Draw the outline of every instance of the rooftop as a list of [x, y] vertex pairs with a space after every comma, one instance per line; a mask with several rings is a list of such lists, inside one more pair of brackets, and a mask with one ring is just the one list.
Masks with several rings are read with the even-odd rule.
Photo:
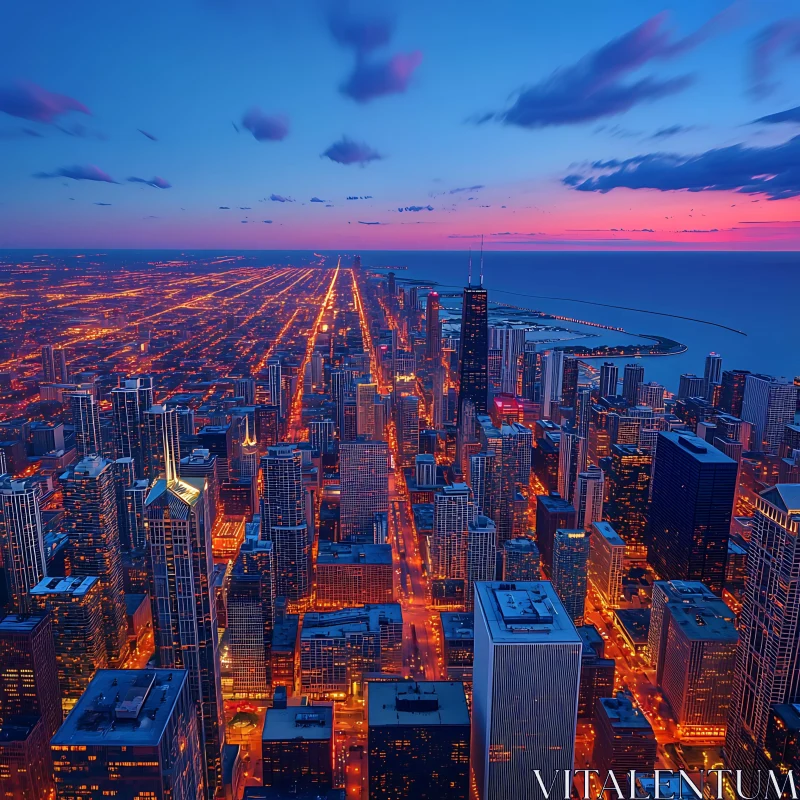
[[661, 431], [658, 437], [663, 437], [679, 447], [699, 462], [705, 464], [735, 464], [735, 461], [702, 439], [689, 432], [681, 431], [682, 432]]
[[84, 596], [91, 590], [93, 586], [99, 582], [99, 578], [95, 576], [56, 577], [45, 578], [29, 591], [32, 596], [40, 596], [60, 594], [68, 594], [75, 597]]
[[328, 612], [307, 612], [303, 619], [301, 634], [301, 640], [306, 639], [344, 637], [348, 634], [363, 631], [379, 631], [381, 621], [402, 624], [402, 611], [399, 603], [389, 603], [385, 604], [368, 604], [363, 606]]
[[443, 632], [443, 636], [446, 641], [461, 640], [467, 639], [470, 640], [474, 639], [474, 616], [473, 612], [440, 612], [440, 619]]
[[468, 727], [470, 722], [463, 683], [443, 681], [425, 681], [419, 682], [403, 681], [401, 682], [373, 682], [369, 684], [367, 717], [369, 726], [447, 726], [456, 725]]
[[262, 737], [264, 741], [312, 740], [324, 740], [331, 739], [333, 728], [333, 705], [328, 702], [315, 705], [289, 705], [285, 708], [267, 708]]
[[609, 544], [624, 547], [625, 543], [609, 522], [605, 521], [593, 522], [593, 530], [595, 531], [606, 540]]
[[673, 619], [687, 638], [693, 641], [737, 642], [739, 637], [735, 625], [735, 616], [721, 599], [715, 597], [714, 599], [703, 599], [699, 604], [689, 603], [669, 603], [668, 606]]
[[613, 727], [633, 728], [652, 733], [652, 728], [641, 710], [633, 704], [632, 700], [622, 692], [615, 697], [598, 698], [598, 702], [602, 707]]
[[492, 639], [495, 644], [577, 643], [581, 641], [572, 622], [550, 581], [511, 582], [480, 582], [475, 585], [476, 613], [482, 613]]
[[53, 745], [110, 746], [129, 746], [152, 747], [160, 742], [184, 684], [189, 680], [186, 670], [134, 670], [99, 670], [52, 740]]
[[26, 616], [11, 614], [0, 620], [0, 636], [11, 634], [28, 633], [33, 631], [44, 619], [43, 615], [32, 615]]
[[539, 550], [534, 538], [531, 536], [521, 536], [506, 540], [504, 544], [505, 551], [513, 551], [520, 554], [538, 554]]
[[374, 565], [392, 565], [392, 554], [391, 545], [385, 544], [338, 543], [330, 542], [320, 542], [318, 551], [317, 566], [334, 564], [343, 565], [367, 564]]

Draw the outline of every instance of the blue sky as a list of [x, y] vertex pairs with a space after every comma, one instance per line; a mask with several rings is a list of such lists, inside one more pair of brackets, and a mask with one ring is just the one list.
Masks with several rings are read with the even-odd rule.
[[[610, 191], [595, 190], [593, 163], [667, 152], [683, 158], [738, 144], [757, 149], [748, 178], [768, 150], [800, 133], [798, 123], [749, 125], [755, 119], [799, 106], [800, 36], [794, 3], [775, 0], [731, 5], [725, 2], [527, 2], [349, 3], [195, 0], [125, 4], [83, 0], [68, 3], [30, 0], [4, 12], [4, 43], [0, 56], [0, 246], [360, 247], [453, 247], [461, 237], [507, 233], [518, 246], [772, 247], [795, 249], [800, 241], [799, 175], [782, 175], [791, 188], [777, 201], [761, 189], [741, 195], [741, 175], [699, 192], [659, 184], [660, 177], [638, 171], [639, 189], [611, 166]], [[512, 108], [521, 86], [543, 86], [555, 70], [566, 69], [644, 24], [667, 43], [621, 75], [623, 87], [648, 79], [669, 88], [620, 112], [585, 120], [522, 127], [495, 117], [478, 125], [477, 118]], [[397, 55], [411, 62], [393, 92], [357, 99], [342, 91], [358, 64], [380, 64]], [[8, 97], [21, 85], [67, 96], [91, 112], [65, 111], [49, 121], [16, 115]], [[369, 51], [336, 41], [335, 24], [379, 24], [385, 42]], [[241, 123], [252, 108], [283, 121], [288, 131], [280, 141], [258, 141]], [[362, 165], [338, 163], [321, 155], [344, 136], [382, 156]], [[119, 183], [74, 179], [73, 168], [92, 165]], [[171, 188], [128, 182], [130, 176], [150, 181], [157, 176]], [[758, 62], [768, 71], [755, 86], [753, 68]], [[583, 191], [563, 180], [579, 173]], [[775, 153], [783, 166], [797, 151]], [[651, 137], [679, 126], [674, 136]], [[454, 188], [483, 187], [450, 195]]]

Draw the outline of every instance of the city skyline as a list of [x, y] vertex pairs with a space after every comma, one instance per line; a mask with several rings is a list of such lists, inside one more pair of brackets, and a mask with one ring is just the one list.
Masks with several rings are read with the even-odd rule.
[[797, 20], [791, 3], [664, 3], [619, 1], [614, 10], [583, 3], [575, 16], [556, 6], [538, 8], [516, 1], [499, 14], [475, 5], [424, 7], [420, 2], [374, 6], [352, 2], [304, 2], [285, 7], [249, 1], [181, 0], [166, 7], [146, 2], [133, 15], [89, 0], [70, 10], [46, 0], [15, 7], [8, 16], [9, 45], [0, 56], [0, 134], [7, 167], [0, 195], [0, 247], [465, 249], [485, 234], [487, 250], [610, 249], [712, 249], [795, 250], [800, 244], [796, 163], [798, 109], [790, 74], [796, 67]]

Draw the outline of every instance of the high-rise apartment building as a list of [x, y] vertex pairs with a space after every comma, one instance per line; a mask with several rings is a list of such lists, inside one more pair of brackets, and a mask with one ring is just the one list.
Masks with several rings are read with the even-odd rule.
[[99, 406], [93, 394], [85, 392], [77, 392], [69, 395], [70, 410], [72, 422], [75, 432], [75, 444], [78, 456], [83, 457], [103, 453], [103, 448], [100, 425]]
[[491, 326], [489, 330], [490, 338], [489, 345], [490, 349], [497, 349], [500, 353], [500, 377], [499, 386], [502, 393], [512, 395], [518, 394], [518, 388], [521, 362], [525, 347], [526, 332], [524, 328], [518, 328], [508, 324], [500, 326]]
[[595, 521], [592, 526], [590, 541], [590, 550], [588, 566], [588, 581], [600, 598], [604, 606], [612, 609], [620, 606], [623, 591], [622, 582], [624, 573], [625, 543], [608, 521]]
[[594, 523], [599, 521], [603, 518], [604, 484], [604, 473], [598, 466], [592, 465], [585, 471], [578, 474], [575, 498], [576, 514], [575, 527], [590, 531]]
[[720, 385], [722, 380], [722, 356], [714, 352], [710, 352], [706, 357], [704, 371], [704, 397], [709, 400], [712, 399], [715, 387]]
[[44, 383], [55, 383], [57, 378], [56, 371], [56, 365], [54, 355], [54, 349], [52, 345], [48, 344], [42, 346], [41, 351], [42, 370]]
[[470, 720], [463, 684], [459, 682], [431, 681], [413, 682], [370, 682], [367, 705], [367, 745], [369, 756], [369, 796], [371, 800], [416, 800], [420, 798], [439, 798], [443, 800], [468, 800], [470, 783], [469, 774]]
[[0, 477], [0, 561], [6, 585], [6, 593], [10, 601], [10, 610], [24, 612], [28, 606], [28, 592], [46, 575], [46, 566], [41, 515], [37, 490], [30, 480], [16, 480], [7, 476]]
[[10, 614], [0, 621], [0, 789], [5, 797], [26, 800], [49, 800], [53, 795], [53, 767], [49, 741], [61, 723], [62, 710], [51, 623], [46, 614]]
[[367, 379], [359, 379], [356, 384], [356, 391], [357, 435], [369, 438], [373, 438], [375, 433], [374, 404], [374, 399], [377, 392], [377, 384]]
[[644, 367], [635, 363], [633, 364], [626, 364], [624, 368], [623, 375], [622, 395], [630, 406], [638, 404], [639, 385], [644, 382]]
[[419, 436], [420, 430], [420, 399], [415, 395], [407, 395], [399, 398], [396, 408], [397, 438], [400, 461], [403, 466], [413, 464], [415, 457], [419, 454], [420, 444]]
[[536, 538], [541, 557], [542, 567], [546, 575], [550, 576], [553, 566], [553, 557], [555, 536], [558, 530], [572, 528], [575, 520], [575, 508], [555, 491], [549, 495], [541, 495], [536, 497]]
[[764, 746], [770, 711], [774, 705], [800, 702], [800, 572], [800, 484], [780, 484], [762, 492], [757, 501], [748, 548], [747, 575], [739, 625], [739, 641], [725, 748], [727, 766], [745, 772], [744, 790], [750, 792], [757, 779], [754, 768], [755, 756]]
[[319, 542], [316, 565], [316, 592], [315, 603], [317, 608], [337, 608], [393, 602], [393, 578], [392, 549], [390, 544]]
[[747, 377], [751, 373], [747, 370], [724, 370], [721, 375], [720, 408], [725, 412], [737, 417], [741, 417]]
[[150, 481], [163, 477], [169, 480], [177, 476], [179, 472], [180, 452], [180, 438], [177, 410], [173, 407], [169, 407], [165, 405], [152, 405], [143, 415], [145, 434], [145, 463], [146, 475]]
[[152, 377], [143, 377], [124, 381], [122, 385], [111, 390], [112, 413], [115, 448], [117, 458], [133, 458], [136, 479], [152, 477], [147, 471], [145, 413], [153, 405], [154, 399]]
[[504, 584], [489, 582], [477, 584], [475, 596], [475, 645], [471, 742], [471, 766], [480, 800], [510, 800], [521, 797], [542, 800], [547, 797], [536, 778], [536, 769], [546, 787], [554, 781], [562, 788], [573, 769], [582, 644], [574, 626], [552, 585], [547, 582]]
[[600, 369], [599, 377], [598, 392], [600, 397], [613, 397], [617, 396], [618, 372], [618, 366], [613, 362], [604, 362]]
[[562, 429], [559, 448], [558, 483], [558, 492], [566, 501], [574, 504], [578, 478], [579, 474], [586, 471], [588, 459], [588, 439], [581, 435], [579, 429], [573, 424]]
[[103, 624], [102, 592], [99, 580], [96, 576], [71, 577], [47, 577], [31, 590], [32, 604], [41, 612], [50, 614], [54, 636], [55, 652], [61, 696], [65, 712], [69, 711], [81, 697], [98, 669], [105, 669], [108, 665], [108, 659]]
[[753, 425], [751, 449], [771, 455], [778, 455], [785, 426], [793, 422], [797, 404], [797, 387], [788, 379], [759, 374], [748, 374], [746, 378], [745, 390], [741, 413], [742, 419]]
[[433, 578], [445, 578], [464, 579], [466, 575], [466, 556], [468, 540], [468, 526], [477, 513], [467, 484], [459, 483], [446, 486], [434, 495], [434, 507], [433, 530], [431, 538], [431, 569]]
[[568, 614], [576, 625], [583, 625], [587, 587], [587, 578], [590, 543], [590, 535], [583, 529], [561, 529], [556, 532], [553, 548], [552, 584], [559, 596]]
[[164, 478], [156, 481], [147, 498], [147, 519], [153, 577], [153, 622], [156, 653], [160, 667], [187, 670], [190, 694], [197, 710], [198, 732], [205, 769], [206, 798], [211, 800], [221, 785], [221, 757], [224, 732], [218, 639], [217, 611], [211, 580], [213, 569], [211, 535], [204, 481], [191, 478], [179, 478], [168, 483]]
[[81, 460], [63, 482], [63, 500], [67, 518], [66, 527], [71, 543], [71, 575], [80, 577], [95, 576], [99, 579], [102, 599], [104, 633], [109, 664], [115, 666], [123, 662], [128, 652], [126, 613], [123, 585], [123, 576], [114, 473], [112, 462], [98, 456], [88, 456]]
[[433, 362], [438, 362], [441, 358], [441, 324], [439, 318], [440, 303], [438, 292], [431, 291], [427, 294], [425, 315], [426, 321], [426, 354], [428, 359]]
[[[616, 697], [600, 698], [597, 702], [597, 711], [595, 719], [596, 738], [593, 751], [592, 766], [603, 776], [612, 771], [620, 775], [631, 770], [642, 772], [652, 771], [657, 757], [657, 743], [654, 731], [641, 709], [636, 705], [630, 695], [619, 693]], [[629, 784], [629, 779], [621, 778], [620, 783], [624, 793], [633, 791]]]
[[203, 754], [198, 735], [197, 720], [188, 672], [177, 669], [139, 670], [100, 670], [77, 705], [52, 739], [52, 749], [58, 797], [94, 800], [127, 795], [155, 800], [194, 800], [209, 796], [204, 781]]
[[482, 515], [477, 515], [468, 523], [466, 553], [465, 578], [465, 610], [472, 611], [474, 604], [474, 588], [476, 583], [483, 581], [491, 581], [495, 579], [497, 547], [497, 531], [494, 522], [490, 519]]
[[724, 582], [730, 524], [737, 482], [738, 464], [696, 436], [675, 432], [659, 432], [658, 453], [654, 466], [652, 503], [649, 520], [648, 560], [660, 577], [667, 580], [701, 580], [715, 593], [721, 594]]
[[387, 443], [380, 441], [356, 441], [344, 443], [340, 446], [340, 480], [341, 484], [340, 519], [341, 540], [346, 541], [373, 541], [373, 523], [375, 514], [388, 512], [388, 486], [389, 452]]
[[685, 373], [680, 375], [679, 380], [679, 387], [677, 395], [677, 399], [683, 399], [695, 397], [703, 397], [705, 393], [705, 382], [703, 378], [691, 373]]
[[302, 453], [293, 442], [269, 447], [266, 455], [262, 458], [261, 539], [273, 542], [276, 574], [276, 595], [286, 597], [294, 602], [309, 597], [311, 591], [310, 568], [310, 540], [306, 518], [306, 501], [302, 470]]

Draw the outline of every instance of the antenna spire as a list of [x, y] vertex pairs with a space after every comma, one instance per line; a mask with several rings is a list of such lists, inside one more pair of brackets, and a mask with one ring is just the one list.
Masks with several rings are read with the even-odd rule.
[[483, 285], [484, 270], [483, 265], [483, 253], [484, 237], [482, 233], [481, 238], [480, 263], [480, 286], [482, 289]]
[[472, 262], [471, 246], [469, 248], [468, 271], [468, 286], [471, 286]]

